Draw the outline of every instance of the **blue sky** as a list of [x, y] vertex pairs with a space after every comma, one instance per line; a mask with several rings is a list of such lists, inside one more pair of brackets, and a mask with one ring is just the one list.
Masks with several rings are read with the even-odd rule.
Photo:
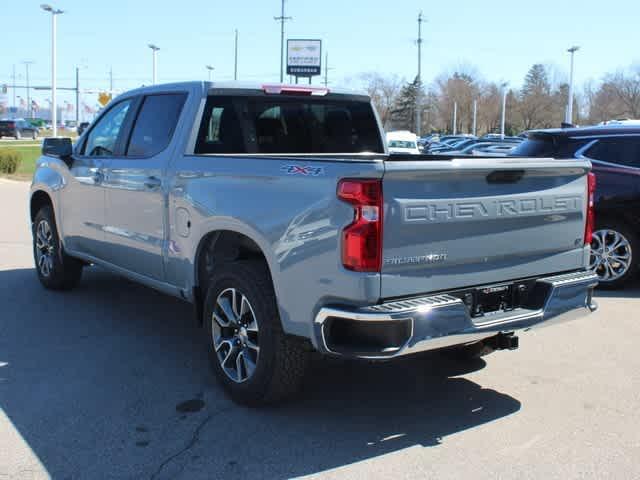
[[[423, 78], [429, 81], [444, 71], [450, 71], [461, 65], [472, 66], [487, 80], [504, 81], [517, 88], [532, 63], [552, 64], [559, 80], [566, 79], [568, 67], [567, 47], [576, 44], [582, 46], [576, 57], [576, 81], [580, 84], [589, 79], [599, 80], [604, 73], [640, 62], [640, 53], [635, 42], [640, 18], [640, 1], [620, 0], [614, 2], [566, 0], [523, 2], [496, 0], [459, 0], [455, 2], [404, 0], [287, 0], [286, 13], [294, 18], [286, 26], [286, 36], [292, 38], [320, 38], [329, 54], [330, 84], [352, 86], [359, 73], [373, 71], [396, 74], [409, 79], [416, 75], [417, 52], [414, 42], [417, 35], [417, 15], [421, 8], [427, 21], [424, 25]], [[280, 0], [183, 0], [179, 1], [113, 0], [102, 2], [86, 0], [57, 0], [52, 5], [67, 11], [58, 21], [58, 81], [60, 86], [73, 86], [75, 65], [82, 64], [81, 76], [85, 87], [104, 88], [108, 85], [108, 70], [113, 67], [114, 88], [125, 89], [151, 82], [151, 53], [146, 44], [153, 42], [161, 47], [158, 58], [158, 78], [160, 82], [207, 78], [206, 63], [215, 66], [214, 79], [231, 79], [233, 74], [233, 31], [239, 29], [239, 80], [278, 81], [279, 55], [279, 24], [272, 18], [280, 13]], [[50, 80], [50, 15], [40, 10], [41, 0], [4, 1], [0, 9], [0, 45], [11, 45], [16, 48], [4, 48], [0, 60], [0, 83], [10, 83], [12, 65], [16, 64], [19, 83], [24, 81], [24, 60], [34, 61], [31, 70], [31, 84], [48, 84]], [[36, 98], [46, 98], [46, 93], [35, 93]]]

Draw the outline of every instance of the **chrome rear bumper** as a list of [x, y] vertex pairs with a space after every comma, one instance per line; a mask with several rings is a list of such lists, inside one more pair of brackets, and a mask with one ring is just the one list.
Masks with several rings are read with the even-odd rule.
[[[537, 279], [536, 286], [540, 299], [535, 308], [519, 308], [509, 311], [501, 311], [473, 318], [461, 299], [446, 293], [390, 302], [356, 309], [326, 307], [319, 310], [314, 321], [314, 345], [321, 353], [362, 358], [380, 359], [389, 358], [481, 340], [495, 335], [568, 321], [584, 316], [596, 310], [598, 305], [592, 299], [593, 288], [597, 285], [597, 276], [590, 272], [582, 271]], [[348, 332], [360, 332], [366, 338], [368, 331], [375, 332], [378, 340], [389, 332], [389, 343], [372, 349], [357, 345], [358, 334], [347, 333], [347, 337], [356, 337], [355, 344], [347, 348], [336, 348], [332, 341], [332, 326], [341, 322], [350, 326]]]

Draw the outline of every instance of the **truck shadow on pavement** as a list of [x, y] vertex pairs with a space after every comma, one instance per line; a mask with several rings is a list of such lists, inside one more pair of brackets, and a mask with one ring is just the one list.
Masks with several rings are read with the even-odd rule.
[[632, 281], [629, 285], [627, 285], [623, 288], [615, 290], [608, 290], [600, 288], [597, 288], [595, 292], [595, 296], [596, 300], [598, 297], [603, 298], [640, 298], [640, 279]]
[[284, 405], [263, 409], [247, 409], [230, 403], [209, 372], [200, 331], [193, 320], [191, 306], [92, 267], [76, 291], [61, 293], [46, 291], [40, 286], [32, 269], [0, 271], [0, 406], [22, 443], [9, 445], [9, 452], [26, 448], [53, 478], [287, 478], [321, 472], [408, 448], [432, 447], [446, 441], [446, 437], [509, 415], [521, 409], [519, 400], [458, 376], [484, 367], [484, 361], [465, 366], [434, 352], [383, 364], [315, 359], [306, 385], [299, 397]]

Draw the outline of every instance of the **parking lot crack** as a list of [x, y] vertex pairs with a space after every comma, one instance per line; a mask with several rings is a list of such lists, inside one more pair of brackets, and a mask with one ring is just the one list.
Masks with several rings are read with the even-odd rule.
[[166, 458], [159, 466], [155, 472], [151, 475], [150, 479], [153, 480], [157, 478], [166, 466], [192, 448], [197, 442], [201, 431], [211, 419], [230, 410], [234, 406], [229, 406], [229, 407], [222, 409], [215, 413], [209, 415], [200, 422], [195, 429], [189, 441], [182, 449]]

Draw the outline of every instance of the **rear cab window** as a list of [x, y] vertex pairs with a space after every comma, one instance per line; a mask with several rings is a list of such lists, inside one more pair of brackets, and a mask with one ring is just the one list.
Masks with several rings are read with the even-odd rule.
[[241, 95], [234, 96], [212, 95], [207, 99], [195, 149], [195, 154], [278, 154], [383, 153], [384, 149], [375, 114], [369, 102], [340, 95], [322, 97], [270, 95], [259, 96]]

